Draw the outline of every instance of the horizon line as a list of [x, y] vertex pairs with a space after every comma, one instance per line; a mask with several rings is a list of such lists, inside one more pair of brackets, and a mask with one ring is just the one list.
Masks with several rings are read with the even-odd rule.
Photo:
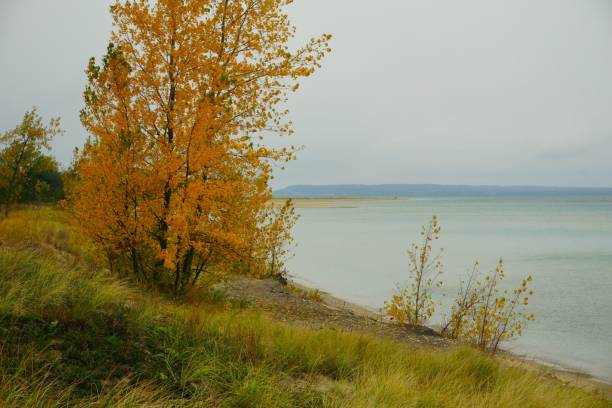
[[563, 189], [607, 189], [612, 190], [612, 185], [608, 186], [579, 186], [557, 185], [549, 185], [507, 184], [508, 185], [500, 184], [453, 184], [431, 183], [335, 183], [331, 184], [290, 184], [276, 190], [280, 190], [292, 187], [329, 187], [352, 186], [377, 187], [378, 186], [424, 186], [447, 187], [483, 187], [506, 188], [544, 188], [548, 189], [552, 188]]

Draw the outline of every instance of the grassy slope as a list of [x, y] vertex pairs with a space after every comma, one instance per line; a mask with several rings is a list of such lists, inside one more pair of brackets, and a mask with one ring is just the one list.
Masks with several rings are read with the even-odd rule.
[[130, 287], [104, 272], [95, 250], [63, 213], [48, 209], [17, 212], [0, 223], [0, 407], [42, 406], [129, 406], [278, 407], [318, 406], [343, 407], [607, 407], [612, 405], [603, 398], [544, 379], [521, 369], [502, 366], [494, 360], [470, 349], [462, 348], [445, 352], [416, 349], [390, 341], [327, 330], [312, 331], [273, 323], [257, 313], [206, 295], [180, 304]]

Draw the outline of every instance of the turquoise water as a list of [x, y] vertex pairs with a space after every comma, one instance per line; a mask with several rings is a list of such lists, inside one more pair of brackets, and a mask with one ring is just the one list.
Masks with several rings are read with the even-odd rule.
[[468, 198], [422, 198], [379, 201], [341, 202], [354, 208], [299, 209], [300, 218], [294, 232], [298, 244], [294, 256], [288, 263], [290, 272], [298, 281], [318, 287], [344, 299], [378, 309], [391, 294], [397, 283], [406, 283], [408, 268], [406, 250], [410, 243], [419, 239], [420, 227], [436, 213], [442, 226], [442, 235], [438, 243], [444, 250], [443, 257], [445, 286], [436, 293], [436, 299], [442, 303], [431, 322], [436, 325], [456, 292], [460, 280], [477, 259], [483, 272], [493, 269], [500, 256], [504, 258], [508, 285], [516, 285], [522, 276], [533, 275], [535, 293], [529, 305], [538, 320], [529, 325], [523, 336], [506, 344], [506, 348], [529, 357], [584, 371], [603, 379], [612, 380], [612, 197], [573, 197]]

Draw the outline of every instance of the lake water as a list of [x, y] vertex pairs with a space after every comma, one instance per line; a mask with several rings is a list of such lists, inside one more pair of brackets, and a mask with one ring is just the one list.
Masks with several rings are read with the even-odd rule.
[[442, 303], [430, 324], [436, 324], [457, 291], [460, 279], [465, 276], [475, 260], [480, 261], [481, 273], [495, 268], [498, 257], [504, 257], [507, 284], [515, 286], [522, 276], [533, 275], [535, 293], [530, 302], [530, 310], [536, 314], [536, 321], [529, 324], [522, 337], [507, 343], [505, 347], [526, 356], [581, 370], [603, 379], [612, 380], [612, 197], [574, 197], [467, 198], [423, 198], [388, 200], [368, 200], [338, 203], [356, 208], [309, 208], [297, 209], [301, 217], [295, 228], [294, 235], [298, 244], [294, 256], [288, 263], [290, 272], [296, 280], [320, 288], [346, 300], [378, 309], [391, 295], [397, 283], [405, 283], [408, 276], [407, 249], [410, 243], [419, 240], [420, 226], [427, 223], [435, 213], [442, 227], [441, 239], [436, 243], [444, 249], [443, 257], [445, 286], [436, 293], [436, 299]]

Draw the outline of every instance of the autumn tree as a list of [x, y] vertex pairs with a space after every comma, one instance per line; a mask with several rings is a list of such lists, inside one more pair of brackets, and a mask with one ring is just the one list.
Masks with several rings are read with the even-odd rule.
[[288, 44], [295, 30], [284, 10], [291, 0], [128, 0], [115, 3], [111, 8], [114, 26], [107, 52], [100, 65], [92, 58], [87, 68], [88, 83], [84, 94], [85, 106], [81, 113], [82, 122], [90, 136], [77, 160], [78, 182], [70, 201], [83, 223], [116, 263], [129, 264], [133, 274], [143, 281], [163, 285], [180, 294], [213, 261], [240, 259], [248, 255], [250, 239], [272, 194], [268, 185], [274, 163], [294, 159], [293, 148], [270, 148], [266, 142], [271, 135], [292, 133], [284, 108], [287, 95], [298, 88], [298, 80], [313, 73], [327, 52], [329, 34], [313, 40], [292, 51]]
[[290, 199], [280, 203], [271, 203], [261, 211], [261, 218], [257, 225], [253, 239], [250, 253], [252, 254], [251, 265], [250, 272], [258, 276], [274, 277], [283, 283], [287, 283], [287, 272], [285, 263], [290, 255], [294, 240], [292, 234], [292, 230], [299, 217], [295, 212], [292, 201]]
[[[467, 280], [461, 281], [458, 292], [440, 331], [443, 336], [478, 346], [481, 350], [493, 353], [497, 352], [502, 342], [521, 335], [528, 322], [535, 320], [535, 315], [526, 312], [529, 300], [533, 293], [528, 287], [532, 279], [531, 275], [522, 279], [520, 285], [511, 291], [499, 287], [505, 277], [504, 262], [500, 259], [495, 270], [480, 279], [479, 263], [475, 262]], [[441, 228], [435, 215], [428, 225], [421, 229], [422, 241], [421, 245], [412, 244], [409, 250], [410, 279], [408, 284], [399, 288], [389, 301], [384, 303], [386, 311], [400, 325], [408, 324], [413, 326], [422, 325], [433, 315], [435, 305], [432, 295], [433, 289], [443, 286], [440, 277], [442, 273], [441, 253], [433, 253], [433, 242], [439, 238]]]
[[50, 157], [44, 155], [44, 150], [49, 148], [49, 142], [57, 135], [61, 133], [59, 118], [51, 119], [46, 126], [35, 107], [24, 114], [21, 124], [0, 136], [0, 143], [3, 147], [0, 153], [0, 189], [2, 196], [4, 211], [4, 216], [8, 215], [11, 205], [24, 199], [32, 201], [49, 197], [52, 188], [58, 189], [61, 181], [57, 179], [58, 171], [56, 162]]
[[40, 154], [33, 160], [28, 172], [20, 195], [19, 202], [26, 203], [52, 203], [61, 200], [64, 196], [62, 172], [57, 161], [52, 156], [45, 154]]
[[433, 242], [439, 238], [441, 228], [436, 216], [434, 215], [428, 225], [423, 227], [421, 231], [422, 240], [421, 245], [412, 244], [408, 250], [410, 282], [405, 286], [398, 288], [397, 293], [393, 295], [391, 301], [385, 303], [386, 312], [395, 319], [397, 323], [415, 326], [422, 325], [433, 315], [435, 304], [432, 297], [433, 289], [442, 285], [440, 278], [442, 271], [442, 265], [439, 253], [433, 253]]
[[451, 314], [441, 333], [448, 337], [458, 339], [476, 345], [484, 351], [497, 352], [502, 342], [521, 335], [528, 321], [534, 320], [535, 316], [527, 312], [530, 297], [534, 292], [527, 287], [532, 280], [532, 276], [522, 279], [519, 286], [511, 291], [507, 289], [500, 289], [499, 284], [505, 279], [504, 262], [500, 259], [495, 270], [484, 276], [484, 280], [478, 280], [478, 264], [476, 264], [466, 283], [462, 283], [457, 299], [451, 308]]
[[472, 270], [467, 279], [460, 282], [459, 289], [446, 320], [441, 329], [441, 334], [452, 339], [465, 338], [468, 324], [473, 310], [480, 300], [482, 283], [478, 281], [478, 271], [479, 263], [475, 262]]

